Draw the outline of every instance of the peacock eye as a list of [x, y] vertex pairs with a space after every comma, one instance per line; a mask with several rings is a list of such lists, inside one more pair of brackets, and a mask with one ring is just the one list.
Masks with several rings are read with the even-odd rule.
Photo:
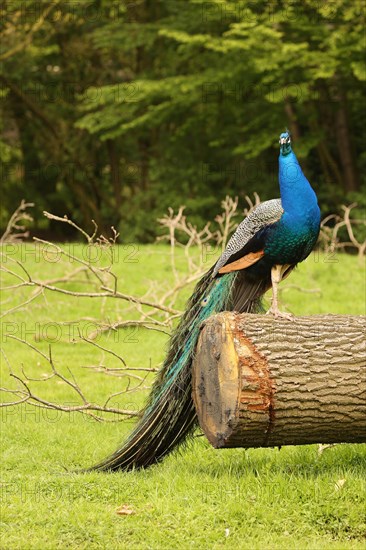
[[209, 301], [209, 297], [205, 297], [201, 302], [202, 307], [203, 306], [207, 305], [208, 301]]

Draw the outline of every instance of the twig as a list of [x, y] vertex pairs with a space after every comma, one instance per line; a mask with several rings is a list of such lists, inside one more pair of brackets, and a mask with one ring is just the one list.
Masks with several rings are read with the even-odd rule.
[[[354, 228], [362, 225], [366, 227], [366, 220], [357, 218], [351, 219], [351, 212], [358, 204], [353, 202], [350, 206], [342, 205], [343, 217], [333, 214], [328, 216], [322, 221], [321, 228], [321, 240], [326, 252], [333, 253], [338, 248], [342, 249], [349, 248], [354, 248], [357, 250], [360, 261], [366, 252], [366, 238], [363, 242], [359, 242], [354, 235]], [[348, 232], [349, 241], [341, 241], [339, 237], [339, 232], [344, 226]], [[334, 222], [333, 227], [329, 227], [328, 222]]]
[[38, 19], [35, 22], [25, 37], [25, 39], [9, 50], [3, 53], [0, 57], [0, 61], [4, 61], [20, 51], [25, 49], [31, 44], [33, 36], [42, 26], [45, 20], [49, 14], [61, 0], [53, 0], [45, 9]]
[[[18, 242], [29, 236], [29, 233], [23, 225], [19, 225], [19, 223], [24, 221], [28, 221], [32, 222], [33, 218], [26, 212], [26, 209], [34, 207], [34, 203], [29, 203], [22, 200], [20, 204], [10, 218], [4, 233], [0, 239], [0, 244], [8, 242]], [[15, 233], [15, 231], [20, 231], [20, 233]]]
[[64, 217], [57, 216], [53, 214], [46, 211], [43, 211], [44, 216], [49, 219], [65, 223], [71, 226], [81, 233], [86, 239], [88, 243], [88, 244], [92, 244], [96, 235], [98, 227], [97, 226], [94, 220], [92, 220], [92, 222], [94, 226], [94, 231], [92, 235], [90, 235], [74, 222], [73, 221], [69, 219], [67, 215], [62, 216]]

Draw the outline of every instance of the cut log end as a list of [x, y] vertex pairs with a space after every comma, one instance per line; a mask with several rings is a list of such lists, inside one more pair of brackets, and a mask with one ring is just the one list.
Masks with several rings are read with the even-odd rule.
[[263, 447], [294, 444], [348, 442], [366, 442], [366, 364], [364, 340], [366, 324], [364, 317], [334, 316], [321, 316], [309, 318], [298, 318], [293, 322], [274, 320], [264, 316], [221, 313], [209, 319], [202, 330], [197, 347], [193, 368], [193, 397], [201, 427], [212, 445], [217, 448], [230, 447]]

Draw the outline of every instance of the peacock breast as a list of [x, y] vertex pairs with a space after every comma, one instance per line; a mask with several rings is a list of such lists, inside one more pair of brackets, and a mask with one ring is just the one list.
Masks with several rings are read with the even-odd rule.
[[265, 255], [275, 264], [295, 264], [304, 260], [310, 254], [316, 243], [319, 232], [319, 220], [309, 216], [301, 219], [297, 218], [293, 219], [289, 216], [283, 216], [279, 222], [273, 226], [272, 230], [268, 235], [264, 249]]

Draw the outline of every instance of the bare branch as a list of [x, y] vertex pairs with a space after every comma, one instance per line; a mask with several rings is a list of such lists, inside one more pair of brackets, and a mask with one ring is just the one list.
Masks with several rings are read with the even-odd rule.
[[74, 228], [84, 236], [89, 244], [94, 242], [94, 238], [97, 232], [97, 226], [94, 220], [92, 220], [92, 222], [94, 226], [94, 231], [92, 235], [90, 235], [79, 226], [71, 220], [69, 219], [67, 215], [62, 216], [64, 217], [57, 216], [53, 214], [46, 211], [43, 211], [44, 216], [49, 219], [65, 223], [73, 227]]
[[[329, 215], [323, 220], [321, 224], [320, 241], [326, 252], [332, 253], [337, 249], [353, 248], [357, 250], [360, 261], [366, 252], [366, 239], [362, 242], [357, 240], [355, 236], [354, 229], [362, 226], [366, 226], [366, 219], [351, 218], [351, 211], [357, 207], [357, 203], [352, 203], [350, 206], [342, 205], [343, 217], [336, 215]], [[339, 233], [342, 228], [346, 228], [349, 237], [349, 241], [344, 241], [340, 240]], [[333, 226], [327, 225], [333, 222]]]
[[[182, 313], [175, 307], [180, 292], [200, 278], [206, 269], [206, 258], [211, 259], [222, 250], [235, 227], [238, 208], [238, 198], [226, 197], [222, 204], [222, 212], [215, 219], [217, 229], [212, 229], [209, 222], [199, 229], [187, 220], [182, 206], [176, 213], [172, 209], [158, 221], [165, 232], [158, 240], [168, 241], [171, 267], [174, 277], [173, 285], [152, 283], [143, 296], [135, 296], [119, 291], [118, 284], [120, 279], [113, 268], [115, 261], [115, 248], [119, 233], [112, 227], [113, 238], [97, 237], [98, 226], [93, 222], [94, 232], [89, 234], [68, 218], [45, 213], [47, 218], [73, 226], [86, 240], [88, 246], [92, 244], [107, 252], [106, 260], [93, 263], [90, 259], [86, 260], [64, 247], [42, 239], [34, 239], [47, 249], [47, 253], [58, 255], [65, 266], [61, 276], [50, 279], [34, 277], [32, 269], [3, 250], [2, 255], [11, 264], [0, 267], [5, 276], [4, 292], [20, 293], [21, 301], [3, 314], [8, 315], [22, 308], [31, 308], [40, 296], [47, 297], [49, 292], [75, 298], [100, 298], [101, 320], [93, 319], [96, 325], [95, 331], [84, 338], [79, 332], [80, 340], [101, 351], [102, 358], [100, 364], [79, 367], [92, 370], [96, 376], [112, 376], [124, 379], [124, 389], [107, 397], [103, 405], [92, 403], [70, 369], [66, 375], [56, 367], [50, 347], [48, 354], [44, 353], [34, 345], [12, 334], [7, 335], [40, 355], [49, 365], [50, 373], [41, 378], [31, 378], [22, 367], [20, 375], [12, 371], [10, 364], [6, 358], [10, 375], [16, 383], [16, 388], [0, 388], [6, 395], [14, 398], [11, 402], [7, 401], [3, 406], [25, 403], [41, 408], [86, 414], [99, 421], [108, 421], [104, 413], [112, 413], [118, 417], [138, 415], [137, 411], [110, 406], [111, 400], [120, 395], [147, 389], [146, 378], [159, 369], [152, 366], [143, 367], [135, 366], [129, 367], [123, 357], [95, 340], [102, 332], [115, 331], [128, 327], [136, 327], [169, 333], [173, 323]], [[365, 221], [352, 215], [356, 204], [342, 207], [342, 216], [332, 214], [323, 220], [320, 239], [323, 247], [329, 251], [352, 248], [357, 250], [360, 256], [365, 254], [366, 241], [360, 243], [358, 229], [365, 225]], [[54, 383], [55, 379], [62, 381], [76, 397], [76, 403], [70, 406], [45, 399], [35, 391], [29, 382], [42, 384], [42, 388]], [[117, 310], [117, 320], [109, 320], [105, 307], [111, 297], [123, 304], [123, 311]], [[244, 211], [247, 215], [260, 203], [259, 196], [255, 194], [253, 199], [246, 197], [247, 207]], [[294, 289], [301, 292], [320, 293], [320, 288], [305, 289], [292, 284], [280, 290]], [[185, 273], [181, 276], [178, 267], [178, 253], [180, 262], [183, 255], [186, 263]], [[102, 363], [104, 356], [119, 362], [119, 367]], [[80, 285], [76, 291], [74, 287], [66, 287], [70, 283]], [[71, 320], [60, 324], [72, 324], [78, 321]], [[347, 240], [342, 240], [343, 236], [347, 230]], [[85, 317], [81, 320], [91, 320]]]
[[236, 228], [237, 224], [233, 222], [233, 218], [237, 215], [238, 197], [233, 200], [228, 196], [226, 196], [225, 200], [222, 201], [221, 205], [223, 209], [223, 214], [216, 216], [215, 221], [217, 221], [220, 227], [220, 231], [218, 240], [218, 244], [220, 244], [223, 252], [227, 243], [228, 237], [233, 231]]
[[124, 367], [128, 367], [124, 359], [118, 354], [111, 350], [104, 347], [97, 343], [82, 336], [79, 330], [79, 335], [80, 339], [110, 354], [117, 358], [124, 366]]
[[255, 192], [253, 193], [254, 199], [254, 203], [248, 195], [245, 196], [245, 200], [247, 201], [248, 205], [249, 206], [245, 208], [243, 212], [244, 216], [248, 216], [261, 202], [259, 195]]
[[24, 225], [20, 225], [20, 222], [24, 222], [27, 221], [32, 222], [33, 220], [32, 216], [26, 212], [27, 209], [34, 207], [34, 203], [28, 203], [22, 200], [20, 204], [10, 218], [4, 233], [0, 239], [0, 244], [14, 242], [12, 243], [21, 241], [29, 236], [29, 231], [27, 231]]
[[[142, 389], [142, 385], [146, 378], [139, 377], [139, 383], [131, 389], [129, 382], [127, 389], [113, 394], [108, 397], [104, 406], [98, 405], [91, 402], [87, 399], [83, 391], [79, 385], [73, 373], [68, 368], [71, 379], [63, 375], [56, 367], [54, 363], [50, 346], [48, 356], [40, 350], [28, 342], [13, 335], [8, 336], [27, 346], [38, 354], [47, 361], [51, 368], [51, 374], [42, 378], [33, 378], [28, 376], [22, 366], [22, 371], [23, 377], [21, 377], [14, 372], [3, 349], [2, 352], [9, 369], [9, 376], [18, 382], [18, 388], [14, 389], [10, 388], [0, 388], [2, 392], [13, 395], [17, 399], [2, 403], [0, 407], [8, 407], [25, 403], [40, 408], [58, 410], [64, 412], [79, 412], [90, 416], [99, 421], [103, 421], [106, 419], [100, 414], [94, 413], [111, 413], [129, 417], [138, 416], [139, 412], [135, 410], [117, 408], [108, 406], [109, 402], [116, 396]], [[68, 386], [77, 396], [82, 404], [69, 405], [65, 405], [47, 400], [34, 392], [29, 386], [29, 382], [40, 382], [44, 383], [56, 377], [58, 378]], [[147, 389], [144, 385], [143, 389]]]
[[[24, 308], [37, 299], [42, 293], [42, 289], [39, 289], [37, 293], [33, 294], [30, 298], [19, 304], [11, 308], [0, 315], [0, 319], [14, 312]], [[26, 286], [30, 283], [24, 283], [24, 284], [20, 286]]]
[[97, 330], [89, 334], [89, 339], [92, 341], [102, 333], [105, 332], [116, 331], [121, 328], [133, 327], [137, 327], [164, 333], [169, 336], [171, 333], [162, 327], [168, 327], [175, 316], [171, 316], [173, 317], [169, 317], [167, 321], [163, 322], [156, 320], [136, 320], [116, 321], [112, 323], [103, 323], [97, 322], [98, 326]]

